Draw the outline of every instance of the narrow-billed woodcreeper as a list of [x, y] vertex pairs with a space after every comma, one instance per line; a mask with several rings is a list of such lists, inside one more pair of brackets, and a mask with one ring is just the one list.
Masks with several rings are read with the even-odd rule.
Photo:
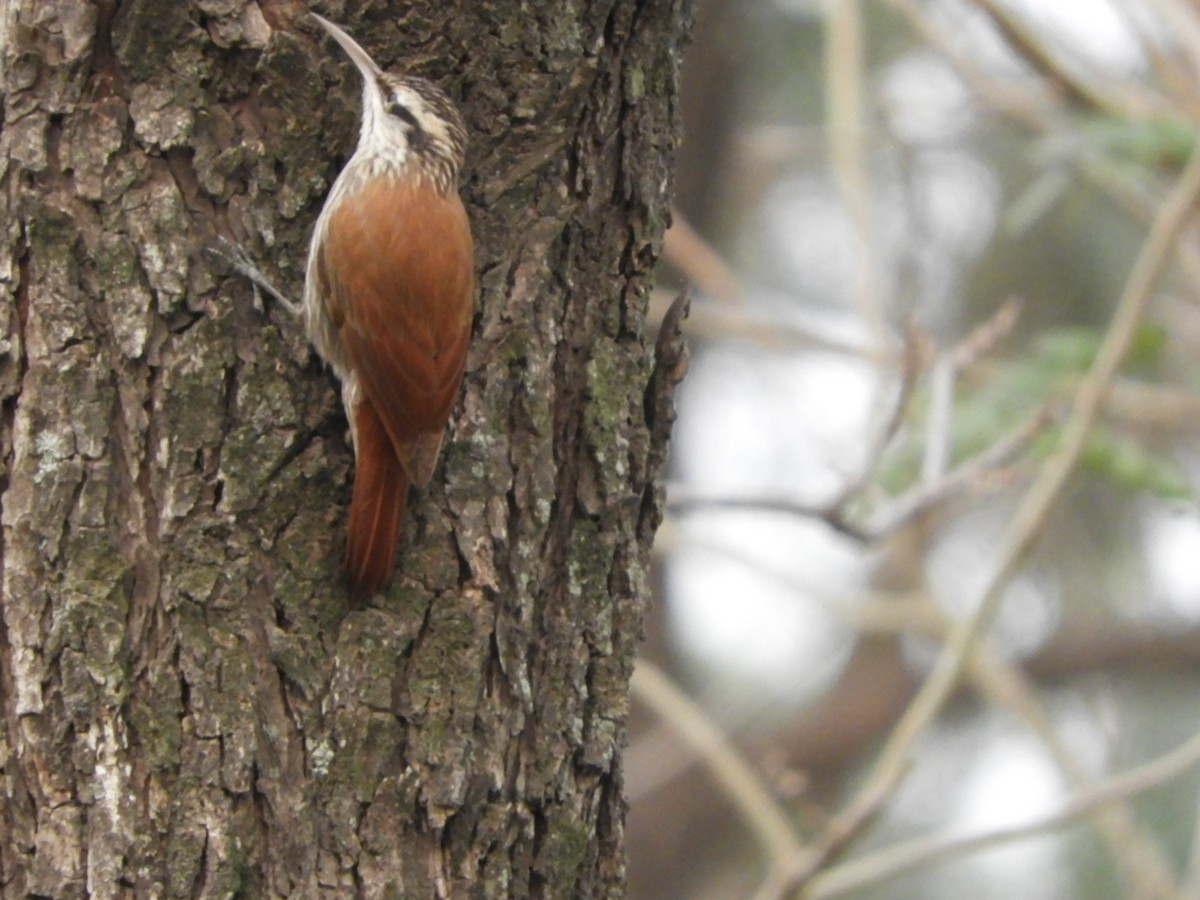
[[409, 483], [423, 487], [431, 478], [462, 377], [471, 328], [474, 284], [472, 236], [456, 183], [464, 156], [466, 134], [462, 117], [448, 96], [425, 79], [382, 71], [345, 31], [320, 16], [315, 17], [352, 59], [363, 79], [361, 125], [358, 146], [334, 183], [315, 226], [309, 249], [303, 303], [305, 326], [312, 343], [341, 380], [343, 402], [350, 425], [356, 464], [346, 546], [346, 569], [352, 593], [360, 597], [375, 593], [387, 583], [393, 567]]

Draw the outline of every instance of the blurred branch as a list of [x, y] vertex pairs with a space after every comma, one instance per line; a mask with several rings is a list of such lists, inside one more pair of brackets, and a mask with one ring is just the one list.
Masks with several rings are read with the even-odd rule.
[[[972, 93], [994, 109], [1035, 133], [1052, 136], [1072, 133], [1051, 105], [1046, 91], [1033, 88], [1016, 88], [990, 74], [960, 46], [954, 35], [936, 24], [917, 0], [886, 0], [889, 4], [908, 20], [918, 35], [952, 65]], [[1075, 140], [1077, 151], [1071, 162], [1081, 175], [1111, 198], [1124, 210], [1141, 221], [1151, 222], [1158, 211], [1157, 194], [1143, 167], [1120, 166], [1088, 142]], [[1175, 15], [1167, 18], [1173, 24], [1182, 23], [1179, 31], [1193, 59], [1200, 59], [1200, 45], [1193, 40], [1198, 28], [1194, 14], [1181, 7], [1178, 0], [1156, 0], [1163, 9], [1173, 8]], [[1179, 258], [1191, 281], [1200, 285], [1200, 251], [1193, 240], [1180, 245]], [[1189, 93], [1178, 109], [1161, 112], [1189, 120], [1189, 108], [1198, 102]]]
[[[884, 366], [894, 365], [898, 354], [894, 348], [885, 344], [839, 336], [828, 329], [807, 326], [756, 313], [745, 307], [719, 303], [699, 297], [693, 301], [691, 315], [685, 330], [690, 337], [705, 339], [742, 339], [752, 341], [770, 349], [812, 348], [848, 355]], [[651, 297], [650, 322], [658, 322], [675, 296], [675, 292], [656, 290]]]
[[872, 538], [867, 532], [848, 520], [840, 510], [840, 500], [833, 503], [807, 503], [801, 500], [779, 496], [775, 494], [760, 496], [735, 496], [727, 494], [706, 494], [682, 483], [670, 483], [667, 489], [667, 506], [669, 510], [678, 511], [697, 509], [749, 510], [782, 513], [822, 521], [836, 531], [862, 543], [868, 543]]
[[1193, 816], [1192, 821], [1194, 825], [1189, 860], [1181, 891], [1183, 897], [1193, 897], [1200, 896], [1200, 828], [1195, 827], [1195, 823], [1200, 823], [1200, 809], [1197, 809], [1197, 813]]
[[865, 145], [864, 86], [865, 61], [862, 12], [859, 0], [832, 0], [826, 19], [826, 54], [825, 58], [828, 113], [828, 156], [835, 183], [852, 225], [857, 245], [857, 258], [854, 265], [855, 295], [861, 315], [873, 333], [881, 333], [884, 327], [883, 306], [877, 278], [879, 270], [875, 244], [873, 200]]
[[[886, 423], [877, 431], [860, 473], [846, 483], [834, 500], [818, 504], [774, 495], [757, 497], [702, 494], [678, 482], [668, 487], [668, 507], [675, 510], [700, 507], [775, 511], [823, 521], [838, 532], [864, 543], [879, 541], [932, 507], [995, 478], [997, 468], [1011, 463], [1053, 418], [1049, 406], [1043, 408], [1009, 435], [1003, 436], [993, 445], [946, 474], [944, 461], [948, 458], [955, 372], [973, 364], [1011, 330], [1019, 313], [1020, 302], [1009, 299], [992, 316], [934, 364], [935, 383], [927, 446], [940, 446], [941, 454], [927, 453], [924, 483], [893, 499], [873, 513], [868, 524], [855, 523], [849, 509], [869, 486], [877, 468], [906, 418], [917, 385], [931, 352], [929, 339], [911, 322], [906, 330], [899, 389]], [[938, 392], [937, 373], [941, 374], [945, 389]]]
[[1193, 390], [1153, 384], [1131, 378], [1123, 378], [1113, 384], [1113, 389], [1105, 404], [1105, 414], [1121, 421], [1126, 428], [1165, 429], [1175, 432], [1200, 426], [1200, 396]]
[[742, 754], [734, 747], [706, 713], [683, 692], [656, 665], [639, 659], [631, 679], [631, 689], [635, 697], [645, 703], [689, 745], [694, 749], [712, 773], [718, 785], [759, 839], [773, 865], [777, 860], [801, 858], [806, 851], [796, 835], [791, 821]]
[[830, 519], [845, 523], [847, 507], [867, 486], [907, 417], [918, 382], [930, 355], [930, 341], [910, 319], [904, 333], [904, 350], [899, 388], [889, 417], [882, 428], [877, 431], [858, 477], [845, 485], [829, 511]]
[[1005, 587], [1041, 532], [1047, 514], [1078, 461], [1105, 394], [1131, 342], [1152, 293], [1153, 286], [1169, 258], [1174, 242], [1187, 222], [1200, 190], [1200, 152], [1194, 152], [1179, 180], [1166, 199], [1134, 265], [1101, 348], [1075, 396], [1074, 407], [1064, 429], [1061, 447], [1046, 462], [1033, 484], [1023, 496], [998, 553], [998, 561], [973, 614], [954, 625], [931, 673], [891, 734], [861, 789], [832, 821], [819, 842], [806, 871], [800, 871], [792, 884], [802, 884], [815, 873], [817, 867], [840, 852], [875, 816], [900, 783], [909, 767], [912, 747], [941, 710], [967, 666], [973, 646], [980, 640], [1000, 603]]
[[922, 482], [935, 487], [945, 474], [952, 450], [952, 429], [956, 380], [958, 371], [970, 365], [993, 348], [1000, 339], [1011, 331], [1019, 315], [1020, 303], [1011, 299], [1001, 305], [993, 317], [970, 333], [951, 353], [940, 356], [931, 368], [930, 406], [926, 429], [925, 452], [922, 467]]
[[924, 451], [921, 467], [920, 479], [923, 484], [935, 484], [944, 477], [951, 455], [956, 372], [952, 360], [944, 354], [935, 363], [930, 372], [929, 410], [926, 420]]
[[1018, 321], [1023, 305], [1019, 298], [1011, 297], [1003, 301], [992, 316], [974, 329], [954, 348], [952, 355], [953, 366], [957, 371], [971, 367], [991, 352], [1002, 339], [1010, 334]]
[[739, 564], [799, 596], [811, 597], [813, 602], [858, 632], [879, 635], [919, 635], [937, 639], [944, 635], [944, 623], [938, 612], [938, 608], [925, 593], [918, 591], [887, 591], [877, 590], [836, 601], [820, 596], [813, 596], [812, 585], [804, 583], [791, 572], [765, 563], [762, 559], [726, 543], [692, 539], [688, 545], [700, 551], [717, 555]]
[[[1195, 87], [1200, 71], [1196, 66], [1200, 60], [1200, 23], [1193, 12], [1177, 0], [1149, 0], [1149, 5], [1157, 9], [1162, 21], [1148, 20], [1146, 16], [1132, 14], [1127, 1], [1114, 4], [1114, 9], [1131, 32], [1137, 34], [1155, 72], [1177, 101], [1194, 117], [1200, 113]], [[1147, 27], [1151, 21], [1162, 27], [1157, 34]], [[1165, 47], [1161, 37], [1164, 33], [1171, 36]], [[1139, 0], [1140, 12], [1144, 12], [1145, 0]], [[1177, 58], [1176, 51], [1182, 51], [1183, 59]]]
[[1194, 7], [1184, 0], [1150, 0], [1151, 4], [1158, 10], [1166, 26], [1165, 30], [1171, 35], [1172, 43], [1182, 49], [1190, 62], [1189, 71], [1182, 73], [1183, 88], [1184, 92], [1194, 92], [1197, 79], [1200, 78], [1200, 20]]
[[953, 497], [974, 490], [979, 490], [989, 481], [1002, 481], [1001, 469], [1012, 463], [1055, 418], [1054, 406], [1048, 403], [1039, 409], [1014, 430], [975, 456], [963, 462], [936, 481], [919, 485], [899, 495], [875, 514], [864, 532], [873, 542], [886, 537], [926, 512], [944, 503]]
[[[1114, 379], [1103, 401], [1103, 416], [1128, 431], [1157, 432], [1167, 435], [1193, 435], [1200, 431], [1200, 394], [1188, 387], [1149, 382], [1141, 378], [1125, 375]], [[1004, 376], [1009, 367], [1008, 363], [983, 360], [963, 372], [961, 380], [970, 386], [977, 387], [989, 384]], [[1067, 396], [1078, 388], [1080, 378], [1067, 376], [1055, 391], [1056, 395]]]
[[874, 543], [887, 537], [922, 514], [958, 495], [981, 488], [990, 480], [998, 480], [998, 470], [1014, 461], [1054, 419], [1053, 407], [1048, 405], [1040, 408], [1015, 430], [975, 456], [961, 463], [936, 481], [922, 484], [900, 494], [873, 513], [868, 523], [861, 525], [852, 522], [846, 512], [848, 499], [843, 496], [830, 503], [809, 503], [776, 495], [756, 496], [705, 495], [686, 485], [675, 483], [667, 485], [667, 507], [673, 511], [696, 509], [748, 509], [777, 512], [820, 520], [838, 532], [864, 543]]
[[1051, 130], [1055, 120], [1046, 109], [1045, 92], [1029, 88], [1016, 88], [1002, 83], [985, 71], [974, 58], [962, 50], [946, 31], [935, 24], [917, 0], [886, 0], [889, 4], [906, 18], [924, 41], [949, 61], [972, 92], [990, 106], [1014, 119], [1027, 128], [1040, 132]]
[[1170, 113], [1172, 107], [1165, 99], [1146, 89], [1105, 78], [1101, 87], [1073, 72], [1063, 63], [1061, 51], [1053, 50], [1038, 32], [1022, 21], [1006, 6], [993, 0], [971, 0], [972, 4], [991, 20], [999, 33], [1030, 66], [1063, 93], [1070, 102], [1088, 109], [1104, 112], [1117, 117], [1141, 120]]
[[742, 298], [735, 274], [715, 248], [694, 229], [689, 221], [678, 208], [672, 206], [672, 223], [664, 237], [664, 253], [666, 260], [679, 269], [688, 281], [704, 294], [724, 303], [739, 303]]
[[[831, 603], [866, 634], [929, 634], [943, 643], [936, 666], [908, 707], [906, 694], [893, 702], [883, 725], [837, 757], [873, 746], [892, 720], [899, 718], [863, 785], [811, 846], [804, 846], [802, 829], [747, 758], [661, 671], [639, 663], [632, 690], [658, 713], [663, 744], [673, 732], [689, 745], [673, 754], [664, 781], [699, 757], [752, 830], [770, 862], [766, 880], [754, 896], [766, 900], [802, 889], [806, 897], [834, 896], [883, 881], [916, 867], [1050, 831], [1091, 816], [1129, 878], [1128, 893], [1137, 897], [1200, 896], [1200, 828], [1185, 885], [1178, 889], [1164, 852], [1141, 827], [1126, 800], [1178, 777], [1200, 762], [1200, 733], [1160, 759], [1098, 784], [1060, 738], [1033, 681], [1065, 663], [1052, 644], [1038, 652], [1053, 661], [1044, 669], [1025, 669], [1001, 659], [984, 639], [1008, 582], [1046, 528], [1046, 517], [1075, 468], [1100, 410], [1135, 423], [1181, 431], [1200, 420], [1199, 400], [1194, 393], [1115, 377], [1158, 279], [1172, 252], [1195, 284], [1200, 285], [1200, 257], [1190, 214], [1200, 190], [1200, 150], [1196, 146], [1164, 203], [1162, 175], [1179, 161], [1177, 153], [1136, 166], [1079, 118], [1065, 115], [1061, 100], [1118, 118], [1196, 117], [1200, 99], [1194, 80], [1200, 71], [1200, 17], [1184, 0], [1145, 0], [1175, 32], [1160, 38], [1148, 25], [1141, 32], [1143, 46], [1171, 95], [1132, 89], [1085, 68], [995, 0], [968, 0], [990, 19], [1041, 79], [1006, 80], [989, 73], [959, 47], [958, 35], [937, 26], [919, 0], [888, 0], [951, 60], [976, 94], [1050, 140], [1057, 170], [1066, 180], [1074, 170], [1151, 227], [1128, 278], [1099, 352], [1081, 381], [1065, 380], [1073, 402], [1059, 445], [1020, 500], [975, 613], [955, 623], [924, 593], [854, 607]], [[835, 862], [892, 799], [913, 758], [913, 749], [954, 693], [973, 689], [994, 707], [1011, 711], [1039, 735], [1072, 785], [1074, 796], [1057, 812], [1022, 826], [967, 837], [939, 834], [894, 844], [839, 863]], [[699, 303], [688, 331], [695, 336], [744, 338], [773, 349], [813, 346], [861, 357], [902, 373], [892, 416], [874, 435], [863, 474], [832, 503], [810, 504], [777, 496], [714, 497], [672, 484], [667, 500], [671, 509], [714, 508], [767, 510], [815, 518], [860, 541], [878, 541], [957, 494], [1012, 475], [1006, 468], [1056, 416], [1061, 403], [1046, 403], [1019, 427], [970, 460], [950, 469], [947, 454], [929, 450], [923, 482], [885, 502], [864, 520], [850, 516], [905, 417], [920, 376], [933, 354], [909, 333], [903, 353], [874, 333], [869, 341], [846, 340], [716, 303]], [[860, 307], [872, 325], [880, 320], [867, 159], [861, 0], [832, 0], [828, 20], [826, 68], [830, 114], [829, 162], [863, 254], [855, 260]], [[956, 373], [977, 363], [1011, 327], [1017, 312], [1014, 304], [936, 360], [928, 448], [948, 447]], [[720, 256], [678, 217], [679, 231], [668, 237], [668, 255], [717, 301], [738, 298], [737, 281]], [[763, 562], [746, 552], [739, 557], [763, 575]], [[1175, 49], [1182, 48], [1194, 74], [1190, 78]], [[1073, 627], [1062, 632], [1068, 642], [1081, 640]], [[714, 550], [738, 557], [739, 551], [713, 544]], [[1147, 20], [1127, 17], [1135, 32]], [[792, 574], [765, 573], [798, 584]], [[1162, 652], [1140, 653], [1161, 663]]]
[[[1023, 671], [1003, 659], [986, 644], [981, 642], [974, 650], [970, 661], [971, 677], [978, 690], [998, 708], [1006, 708], [1029, 725], [1050, 751], [1071, 786], [1078, 791], [1093, 790], [1091, 774], [1060, 737], [1038, 694]], [[1140, 896], [1175, 897], [1170, 864], [1160, 846], [1140, 826], [1134, 813], [1123, 805], [1097, 813], [1095, 824], [1130, 880], [1141, 888]]]
[[1058, 811], [1025, 824], [965, 838], [949, 835], [927, 837], [898, 843], [829, 869], [814, 877], [807, 887], [806, 897], [817, 898], [832, 897], [879, 882], [919, 866], [1047, 833], [1071, 824], [1088, 815], [1128, 800], [1179, 777], [1200, 764], [1200, 734], [1196, 734], [1174, 750], [1148, 763], [1078, 794]]
[[[759, 577], [792, 591], [797, 597], [808, 596], [826, 612], [869, 640], [905, 636], [922, 636], [935, 641], [944, 631], [945, 614], [922, 592], [876, 592], [839, 600], [812, 594], [812, 586], [801, 582], [794, 573], [768, 564], [749, 553], [718, 541], [692, 541], [690, 545], [706, 553], [728, 559], [755, 572]], [[698, 761], [701, 751], [694, 745], [680, 746], [674, 726], [665, 725], [640, 734], [626, 750], [626, 793], [630, 804], [644, 802], [648, 796], [683, 775]], [[820, 734], [800, 743], [820, 746], [817, 765], [827, 765], [830, 758], [846, 761], [857, 745], [849, 721], [869, 709], [880, 699], [877, 670], [862, 675], [871, 686], [871, 699], [857, 694], [853, 716], [838, 704], [838, 728], [820, 728]], [[741, 703], [735, 711], [725, 710], [721, 718], [725, 733], [737, 733], [762, 717], [770, 704]], [[901, 697], [876, 719], [877, 725], [866, 726], [872, 738], [896, 718], [905, 705]], [[904, 677], [885, 678], [895, 690]], [[775, 746], [792, 745], [793, 741], [783, 737]], [[840, 682], [838, 689], [854, 691], [853, 687]]]

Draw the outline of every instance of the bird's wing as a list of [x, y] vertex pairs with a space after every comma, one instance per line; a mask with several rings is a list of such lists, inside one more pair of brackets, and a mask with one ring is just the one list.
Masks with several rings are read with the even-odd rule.
[[411, 480], [421, 486], [429, 481], [463, 372], [471, 327], [473, 288], [473, 250], [467, 215], [457, 194], [442, 195], [431, 188], [378, 179], [340, 204], [330, 221], [317, 266], [332, 320], [337, 326], [348, 366], [358, 379], [364, 397], [376, 410]]

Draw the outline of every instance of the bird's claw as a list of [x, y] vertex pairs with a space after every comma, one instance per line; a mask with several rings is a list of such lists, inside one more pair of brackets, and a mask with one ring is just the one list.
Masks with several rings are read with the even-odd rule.
[[302, 310], [301, 305], [288, 298], [269, 281], [242, 246], [222, 236], [217, 236], [217, 246], [208, 246], [207, 251], [212, 255], [226, 261], [232, 269], [250, 281], [254, 292], [254, 304], [257, 311], [262, 312], [264, 308], [260, 290], [269, 294], [293, 315], [299, 315]]

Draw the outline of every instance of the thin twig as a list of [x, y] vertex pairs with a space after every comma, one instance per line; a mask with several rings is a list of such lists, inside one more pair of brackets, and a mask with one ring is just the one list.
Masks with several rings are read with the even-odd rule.
[[856, 247], [854, 295], [863, 319], [875, 334], [884, 331], [883, 303], [877, 277], [879, 270], [872, 212], [873, 200], [867, 157], [865, 119], [865, 55], [863, 14], [860, 0], [834, 0], [826, 16], [825, 45], [828, 157], [836, 187], [853, 228]]
[[[691, 315], [685, 330], [690, 337], [717, 339], [743, 339], [771, 349], [813, 349], [846, 355], [885, 367], [896, 365], [899, 355], [893, 347], [839, 334], [831, 328], [786, 321], [739, 306], [719, 303], [700, 296], [693, 301]], [[671, 291], [657, 290], [652, 293], [649, 322], [658, 322], [677, 294]]]
[[1052, 52], [1048, 43], [1032, 28], [1006, 6], [993, 0], [970, 0], [990, 20], [997, 30], [1019, 55], [1048, 81], [1057, 86], [1070, 100], [1086, 109], [1101, 111], [1119, 118], [1137, 121], [1163, 115], [1171, 111], [1171, 104], [1159, 94], [1143, 86], [1106, 79], [1099, 85], [1092, 83], [1098, 77], [1084, 78], [1063, 63], [1062, 51]]
[[1200, 112], [1195, 87], [1198, 75], [1188, 46], [1195, 48], [1197, 22], [1193, 13], [1183, 10], [1177, 2], [1164, 3], [1159, 0], [1151, 0], [1151, 5], [1156, 6], [1160, 19], [1146, 17], [1146, 0], [1135, 0], [1139, 8], [1135, 11], [1130, 8], [1130, 0], [1113, 4], [1114, 13], [1120, 17], [1124, 27], [1137, 37], [1154, 73], [1168, 91], [1171, 99], [1182, 105], [1179, 113], [1194, 119]]
[[956, 371], [950, 356], [942, 354], [930, 370], [930, 386], [929, 411], [926, 418], [925, 437], [925, 450], [922, 461], [920, 483], [925, 484], [935, 484], [944, 478], [951, 455], [953, 414], [956, 377]]
[[1023, 304], [1019, 298], [1011, 297], [1002, 303], [993, 315], [970, 332], [956, 345], [951, 354], [953, 364], [956, 370], [962, 370], [974, 364], [993, 350], [998, 342], [1010, 333], [1019, 319]]
[[1189, 72], [1184, 73], [1185, 83], [1185, 92], [1190, 90], [1194, 96], [1196, 79], [1200, 72], [1200, 18], [1193, 7], [1185, 0], [1152, 0], [1152, 4], [1158, 11], [1171, 36], [1173, 45], [1182, 49], [1190, 63]]
[[[961, 47], [948, 30], [935, 24], [926, 11], [916, 0], [886, 0], [890, 5], [908, 19], [922, 39], [947, 59], [972, 92], [989, 106], [1034, 133], [1057, 138], [1075, 135], [1075, 130], [1064, 125], [1064, 117], [1056, 114], [1044, 91], [1027, 88], [1015, 88], [990, 75]], [[1115, 201], [1121, 208], [1142, 221], [1151, 221], [1157, 214], [1157, 194], [1148, 179], [1138, 177], [1145, 174], [1144, 169], [1125, 166], [1107, 158], [1089, 142], [1074, 140], [1077, 152], [1072, 162], [1079, 174]], [[1200, 282], [1200, 254], [1193, 241], [1188, 241], [1178, 250], [1181, 263], [1192, 282]], [[1178, 30], [1193, 57], [1200, 60], [1200, 48], [1192, 45], [1189, 38], [1196, 30], [1195, 21]], [[1182, 15], [1192, 15], [1175, 0], [1155, 0], [1164, 7], [1178, 6]], [[1183, 109], [1176, 114], [1182, 120], [1191, 119]]]
[[833, 502], [811, 503], [774, 494], [733, 496], [727, 494], [710, 495], [678, 482], [667, 485], [667, 508], [674, 511], [702, 509], [749, 510], [780, 513], [822, 521], [839, 533], [865, 544], [874, 544], [886, 538], [924, 512], [960, 494], [983, 485], [1003, 467], [1010, 464], [1054, 419], [1053, 406], [1047, 405], [1040, 408], [1012, 432], [1002, 437], [989, 447], [961, 463], [934, 483], [920, 485], [900, 494], [874, 512], [866, 524], [855, 523], [844, 511], [846, 504], [842, 496]]
[[955, 391], [959, 370], [973, 363], [1013, 327], [1019, 314], [1020, 304], [1010, 299], [1001, 306], [994, 316], [970, 333], [949, 352], [940, 355], [930, 368], [930, 399], [926, 427], [925, 453], [922, 463], [921, 481], [923, 486], [938, 486], [945, 476], [952, 450], [952, 432]]
[[739, 496], [724, 494], [707, 494], [680, 483], [672, 483], [667, 485], [667, 508], [676, 511], [698, 509], [748, 510], [763, 512], [775, 512], [823, 522], [836, 531], [860, 543], [869, 543], [873, 537], [849, 520], [842, 510], [841, 498], [833, 502], [809, 503], [802, 500], [772, 494]]
[[687, 217], [677, 207], [671, 207], [672, 223], [665, 234], [663, 250], [665, 258], [682, 272], [689, 282], [702, 292], [720, 302], [733, 304], [740, 303], [742, 298], [736, 275], [720, 254], [691, 224]]
[[927, 335], [910, 319], [904, 330], [904, 351], [899, 386], [888, 419], [875, 434], [858, 476], [843, 486], [838, 497], [831, 502], [825, 515], [828, 521], [844, 533], [853, 534], [853, 529], [849, 522], [848, 509], [853, 502], [867, 487], [906, 419], [920, 379], [930, 353], [930, 344]]
[[[1036, 689], [1024, 672], [1004, 660], [986, 643], [979, 643], [971, 653], [970, 672], [973, 684], [997, 708], [1006, 709], [1025, 722], [1047, 747], [1072, 788], [1081, 792], [1094, 788], [1093, 776], [1061, 738]], [[1108, 844], [1114, 857], [1133, 882], [1145, 889], [1135, 896], [1175, 897], [1171, 866], [1159, 844], [1143, 830], [1132, 810], [1120, 804], [1095, 815], [1095, 825]]]
[[664, 721], [672, 726], [682, 739], [694, 749], [712, 773], [719, 788], [734, 805], [762, 843], [765, 853], [773, 865], [777, 860], [801, 858], [805, 851], [796, 834], [792, 822], [754, 770], [707, 715], [656, 666], [639, 659], [631, 680], [631, 690], [638, 699], [645, 703]]
[[[1200, 829], [1193, 824], [1193, 830], [1192, 843], [1189, 855], [1189, 861], [1180, 892], [1183, 897], [1195, 897], [1200, 896]], [[1200, 823], [1200, 795], [1197, 799], [1198, 807], [1192, 818], [1193, 823]]]
[[981, 67], [976, 59], [962, 49], [947, 30], [934, 23], [923, 6], [915, 0], [887, 0], [888, 4], [906, 17], [922, 40], [948, 60], [973, 94], [980, 98], [990, 107], [1005, 114], [1024, 127], [1036, 132], [1050, 132], [1055, 130], [1053, 117], [1047, 111], [1046, 92], [1026, 87], [1016, 88], [993, 77]]
[[[1005, 587], [1040, 534], [1048, 512], [1075, 467], [1109, 385], [1127, 351], [1151, 296], [1154, 283], [1168, 260], [1173, 244], [1189, 217], [1200, 188], [1200, 152], [1194, 152], [1181, 176], [1163, 205], [1135, 263], [1097, 357], [1075, 395], [1074, 407], [1066, 424], [1060, 448], [1047, 461], [1020, 502], [999, 553], [997, 565], [973, 614], [955, 624], [930, 675], [895, 728], [861, 789], [830, 824], [812, 860], [813, 869], [845, 847], [878, 812], [881, 805], [892, 795], [909, 767], [913, 745], [933, 721], [956, 686], [970, 656], [970, 650], [989, 625], [1004, 593]], [[804, 881], [802, 872], [796, 883]]]
[[1177, 748], [1146, 764], [1079, 793], [1058, 810], [1023, 825], [1002, 828], [983, 834], [965, 837], [941, 835], [904, 841], [829, 869], [815, 877], [808, 885], [806, 897], [815, 898], [833, 897], [872, 884], [878, 883], [919, 866], [1047, 833], [1071, 824], [1088, 815], [1131, 799], [1145, 792], [1174, 780], [1200, 764], [1200, 734], [1196, 734]]
[[1040, 408], [1010, 433], [1003, 436], [989, 447], [961, 463], [937, 481], [929, 484], [921, 484], [899, 495], [873, 515], [870, 522], [859, 530], [873, 543], [888, 536], [923, 513], [957, 495], [981, 486], [1003, 467], [1011, 464], [1055, 418], [1053, 404], [1047, 404]]

